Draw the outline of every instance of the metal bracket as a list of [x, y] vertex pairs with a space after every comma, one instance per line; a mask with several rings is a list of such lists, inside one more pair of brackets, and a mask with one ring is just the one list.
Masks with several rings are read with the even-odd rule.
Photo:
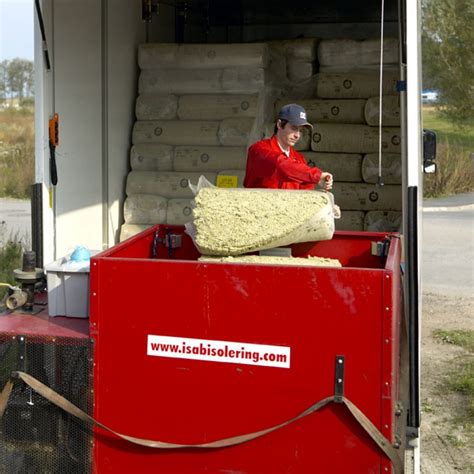
[[335, 381], [334, 398], [334, 402], [339, 403], [343, 403], [344, 391], [344, 373], [345, 357], [342, 355], [337, 355], [335, 361]]
[[164, 239], [164, 245], [168, 248], [177, 248], [181, 247], [182, 243], [182, 235], [178, 234], [175, 234], [167, 233]]
[[371, 242], [371, 255], [375, 256], [386, 257], [388, 254], [389, 246], [387, 242], [388, 241], [380, 241], [378, 242]]
[[20, 336], [17, 336], [18, 350], [18, 359], [17, 363], [18, 371], [26, 372], [26, 337], [22, 335], [18, 335]]
[[173, 254], [172, 250], [178, 248], [182, 246], [182, 234], [174, 234], [166, 230], [165, 236], [161, 238], [159, 235], [159, 230], [155, 231], [151, 247], [151, 258], [157, 258], [158, 252], [158, 245], [164, 245], [168, 250], [168, 256], [171, 258]]

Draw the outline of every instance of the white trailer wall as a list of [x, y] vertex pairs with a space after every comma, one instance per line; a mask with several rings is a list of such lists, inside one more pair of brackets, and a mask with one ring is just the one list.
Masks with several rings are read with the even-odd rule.
[[37, 124], [46, 124], [49, 117], [56, 111], [59, 115], [59, 144], [57, 152], [58, 184], [54, 189], [50, 186], [48, 136], [47, 127], [37, 127], [36, 158], [36, 182], [44, 183], [44, 261], [47, 262], [65, 254], [79, 244], [92, 249], [101, 249], [117, 242], [122, 215], [125, 181], [129, 167], [129, 153], [137, 87], [137, 46], [149, 37], [155, 41], [172, 41], [174, 37], [174, 10], [163, 8], [159, 17], [155, 17], [152, 29], [147, 34], [147, 25], [141, 21], [141, 5], [139, 1], [119, 0], [43, 0], [42, 7], [49, 52], [52, 64], [52, 70], [46, 72], [37, 21], [35, 25], [36, 49], [35, 58], [37, 93], [36, 103]]

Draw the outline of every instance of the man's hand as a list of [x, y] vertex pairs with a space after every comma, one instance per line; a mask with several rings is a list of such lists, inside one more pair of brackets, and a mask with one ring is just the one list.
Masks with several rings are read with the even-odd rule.
[[331, 173], [326, 172], [322, 172], [321, 177], [319, 184], [324, 190], [328, 191], [332, 189], [333, 185], [333, 177]]

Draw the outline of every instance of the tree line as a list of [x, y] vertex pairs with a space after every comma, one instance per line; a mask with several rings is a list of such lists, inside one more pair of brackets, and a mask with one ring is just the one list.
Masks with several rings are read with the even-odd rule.
[[422, 0], [423, 21], [422, 38], [423, 64], [423, 88], [438, 89], [444, 115], [452, 122], [462, 125], [474, 120], [474, 0]]
[[16, 98], [21, 102], [26, 99], [31, 99], [34, 95], [34, 63], [30, 60], [18, 58], [10, 60], [4, 60], [0, 62], [0, 104], [12, 104]]

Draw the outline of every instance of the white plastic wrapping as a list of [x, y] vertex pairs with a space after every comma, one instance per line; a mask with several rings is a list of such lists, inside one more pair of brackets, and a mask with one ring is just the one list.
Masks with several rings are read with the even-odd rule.
[[210, 146], [177, 146], [175, 149], [174, 166], [174, 171], [194, 171], [198, 172], [207, 171], [218, 171], [224, 169], [237, 169], [244, 170], [246, 166], [247, 154], [246, 147]]
[[137, 97], [136, 104], [136, 114], [137, 120], [169, 120], [176, 119], [178, 106], [178, 96], [171, 94], [142, 94]]
[[349, 183], [335, 182], [333, 189], [334, 196], [338, 204], [343, 211], [343, 216], [346, 210], [361, 210], [365, 211], [376, 210], [402, 210], [402, 188], [398, 185], [386, 185], [382, 187], [373, 184], [357, 183]]
[[175, 121], [137, 121], [134, 126], [132, 136], [133, 143], [156, 143], [172, 145], [219, 145], [218, 132], [221, 122], [217, 121], [190, 121], [177, 120]]
[[334, 227], [333, 200], [331, 194], [315, 191], [296, 191], [265, 189], [239, 189], [204, 187], [199, 189], [195, 199], [195, 207], [193, 211], [194, 241], [199, 251], [205, 255], [238, 255], [265, 249], [288, 245], [297, 242], [324, 240], [332, 238]]
[[[400, 154], [388, 153], [382, 153], [382, 172], [383, 182], [386, 184], [401, 184], [402, 180], [402, 162]], [[362, 163], [362, 176], [364, 181], [368, 183], [377, 183], [379, 174], [379, 157], [378, 153], [372, 153], [364, 156]]]
[[[312, 150], [320, 152], [369, 153], [378, 152], [379, 148], [379, 128], [356, 124], [341, 124], [317, 123], [313, 125], [311, 146]], [[399, 128], [391, 127], [384, 127], [382, 130], [382, 152], [400, 153], [401, 136]]]
[[[379, 95], [379, 89], [380, 78], [378, 73], [376, 71], [364, 73], [355, 72], [341, 73], [320, 73], [316, 75], [316, 95], [321, 98], [335, 98], [346, 99], [369, 98]], [[398, 72], [387, 72], [383, 77], [383, 83], [382, 94], [389, 95], [397, 94], [397, 88]]]
[[276, 114], [281, 107], [289, 103], [297, 103], [306, 109], [308, 121], [317, 123], [321, 122], [340, 123], [354, 123], [365, 124], [365, 119], [364, 112], [366, 103], [365, 99], [328, 100], [314, 99], [307, 99], [297, 100], [281, 99], [277, 101], [275, 108]]
[[[126, 192], [128, 196], [139, 194], [152, 194], [168, 198], [191, 198], [193, 195], [189, 187], [189, 182], [194, 183], [198, 182], [201, 173], [185, 172], [161, 172], [139, 171], [133, 171], [128, 174]], [[206, 178], [212, 183], [215, 183], [216, 173], [205, 173]]]
[[[380, 56], [381, 44], [380, 39], [353, 40], [349, 39], [328, 39], [320, 41], [318, 48], [318, 56], [319, 64], [324, 65], [341, 65], [343, 66], [369, 64], [380, 64]], [[384, 38], [383, 48], [384, 54], [384, 63], [397, 63], [399, 59], [398, 48], [398, 40], [395, 38]]]
[[337, 153], [327, 153], [303, 152], [304, 155], [309, 165], [317, 167], [324, 171], [330, 172], [334, 177], [335, 180], [349, 182], [362, 182], [362, 176], [361, 174], [362, 154]]
[[204, 69], [221, 68], [229, 66], [256, 67], [266, 67], [268, 63], [268, 49], [266, 43], [203, 44], [148, 43], [139, 45], [138, 54], [139, 68], [144, 69], [171, 68], [177, 67], [187, 69]]
[[179, 97], [178, 117], [182, 120], [220, 120], [233, 117], [255, 117], [257, 110], [258, 95], [254, 94], [209, 94], [207, 95], [187, 95]]
[[137, 144], [132, 146], [130, 153], [130, 162], [132, 170], [141, 171], [173, 171], [173, 148], [167, 145], [153, 144]]
[[364, 230], [371, 231], [398, 232], [402, 230], [403, 221], [401, 212], [393, 211], [371, 211], [366, 214], [364, 222]]
[[[382, 122], [384, 126], [400, 126], [400, 100], [399, 96], [385, 96], [382, 100], [382, 108], [383, 112], [382, 117]], [[372, 97], [367, 100], [364, 111], [365, 119], [368, 125], [375, 126], [379, 126], [379, 119], [380, 101], [379, 97]]]
[[168, 201], [165, 197], [148, 194], [129, 195], [124, 204], [124, 219], [126, 224], [161, 224], [166, 222]]

